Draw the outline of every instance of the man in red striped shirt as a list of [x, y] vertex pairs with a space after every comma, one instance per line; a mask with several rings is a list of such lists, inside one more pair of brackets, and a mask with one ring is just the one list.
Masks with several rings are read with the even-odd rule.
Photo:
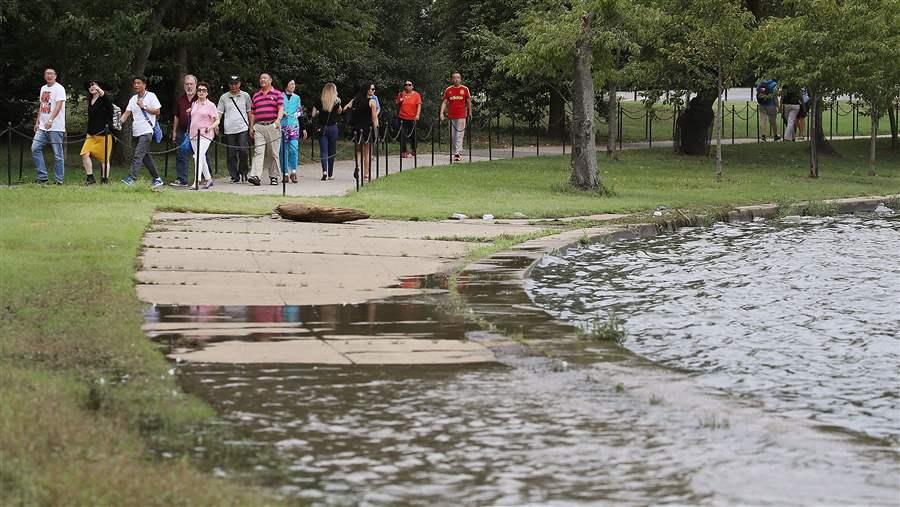
[[250, 136], [254, 141], [254, 155], [248, 183], [257, 186], [261, 184], [260, 178], [264, 166], [267, 168], [271, 185], [277, 185], [281, 176], [280, 160], [281, 138], [281, 129], [280, 122], [284, 114], [284, 96], [282, 92], [272, 87], [272, 77], [268, 72], [262, 72], [259, 78], [260, 90], [253, 95], [251, 111], [249, 115]]
[[463, 148], [463, 142], [467, 121], [473, 115], [471, 94], [466, 86], [461, 85], [461, 76], [459, 72], [454, 72], [451, 77], [453, 85], [447, 88], [444, 93], [440, 111], [441, 120], [445, 119], [445, 111], [450, 120], [451, 144], [452, 153], [454, 161], [460, 161]]

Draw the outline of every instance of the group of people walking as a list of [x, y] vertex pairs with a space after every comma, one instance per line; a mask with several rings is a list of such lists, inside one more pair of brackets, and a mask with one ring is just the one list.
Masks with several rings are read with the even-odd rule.
[[[243, 90], [240, 76], [230, 75], [229, 88], [215, 103], [210, 97], [211, 86], [189, 74], [183, 77], [183, 93], [175, 101], [171, 139], [176, 148], [176, 177], [170, 186], [209, 189], [214, 185], [210, 170], [209, 149], [221, 126], [230, 182], [261, 186], [265, 174], [271, 185], [298, 182], [299, 142], [311, 136], [318, 138], [323, 181], [333, 179], [339, 132], [337, 124], [340, 116], [349, 112], [357, 160], [357, 170], [362, 169], [364, 177], [370, 177], [371, 149], [378, 135], [382, 107], [374, 83], [364, 83], [350, 101], [343, 105], [334, 82], [326, 83], [310, 112], [309, 125], [295, 80], [289, 80], [282, 91], [274, 87], [271, 74], [264, 72], [259, 75], [259, 88], [252, 96]], [[142, 166], [149, 171], [153, 189], [164, 185], [150, 152], [151, 142], [161, 143], [162, 132], [159, 122], [162, 106], [157, 96], [147, 89], [147, 79], [136, 75], [132, 80], [133, 94], [123, 112], [112, 102], [98, 80], [85, 84], [89, 94], [87, 131], [81, 154], [87, 184], [95, 184], [92, 159], [101, 164], [101, 183], [108, 183], [113, 137], [110, 128], [117, 129], [131, 119], [134, 151], [129, 173], [121, 182], [129, 186], [135, 184]], [[32, 148], [38, 183], [49, 183], [42, 150], [49, 144], [53, 147], [55, 183], [62, 184], [64, 176], [65, 109], [66, 93], [52, 68], [44, 71], [45, 84], [41, 89]], [[440, 120], [449, 119], [451, 135], [451, 154], [457, 161], [461, 160], [466, 123], [472, 116], [472, 96], [455, 71], [451, 77], [452, 85], [445, 89], [440, 109]], [[408, 79], [396, 96], [402, 158], [416, 155], [416, 126], [421, 116], [423, 100]], [[189, 182], [188, 159], [194, 162], [194, 182]]]

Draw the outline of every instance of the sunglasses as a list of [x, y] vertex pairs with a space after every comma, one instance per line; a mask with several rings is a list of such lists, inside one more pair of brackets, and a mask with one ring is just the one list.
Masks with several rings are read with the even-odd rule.
[[205, 88], [200, 88], [196, 91], [200, 92], [204, 92], [208, 93], [208, 90]]

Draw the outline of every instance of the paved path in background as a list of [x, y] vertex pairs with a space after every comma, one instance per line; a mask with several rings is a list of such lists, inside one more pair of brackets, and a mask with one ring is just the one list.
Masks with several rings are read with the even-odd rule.
[[[308, 162], [300, 164], [298, 172], [300, 181], [296, 184], [288, 183], [284, 188], [286, 195], [308, 197], [344, 195], [356, 189], [356, 183], [353, 177], [355, 165], [353, 160], [340, 160], [335, 163], [333, 180], [321, 181], [321, 164]], [[429, 146], [429, 151], [420, 155], [418, 160], [411, 158], [401, 160], [398, 154], [389, 154], [387, 161], [382, 153], [377, 164], [373, 161], [372, 168], [372, 177], [391, 175], [403, 171], [429, 169], [442, 170], [452, 165], [448, 153], [435, 154], [433, 164]], [[490, 153], [485, 149], [472, 150], [471, 162], [481, 162], [493, 160], [503, 160], [567, 154], [571, 152], [571, 146], [541, 146], [539, 152], [534, 145], [517, 147], [514, 155], [511, 149], [493, 149]], [[282, 195], [283, 188], [282, 184], [270, 185], [267, 176], [259, 187], [245, 183], [232, 184], [227, 176], [227, 172], [221, 168], [220, 174], [225, 173], [217, 179], [212, 191], [233, 193], [244, 195]], [[648, 149], [648, 142], [622, 144], [622, 150]], [[653, 141], [652, 148], [672, 149], [672, 141]], [[748, 144], [758, 142], [754, 139], [736, 139], [734, 144]], [[462, 162], [452, 162], [452, 164], [464, 164], [470, 162], [469, 154], [466, 150]], [[599, 153], [605, 153], [605, 145], [598, 148]]]

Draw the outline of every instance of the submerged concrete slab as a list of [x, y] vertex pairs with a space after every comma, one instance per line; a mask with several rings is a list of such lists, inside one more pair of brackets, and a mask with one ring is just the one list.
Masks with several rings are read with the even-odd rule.
[[191, 362], [212, 363], [255, 364], [280, 363], [305, 364], [351, 364], [351, 361], [321, 340], [307, 339], [261, 342], [229, 341], [213, 343], [200, 350], [190, 351], [177, 351], [168, 355], [172, 358]]

